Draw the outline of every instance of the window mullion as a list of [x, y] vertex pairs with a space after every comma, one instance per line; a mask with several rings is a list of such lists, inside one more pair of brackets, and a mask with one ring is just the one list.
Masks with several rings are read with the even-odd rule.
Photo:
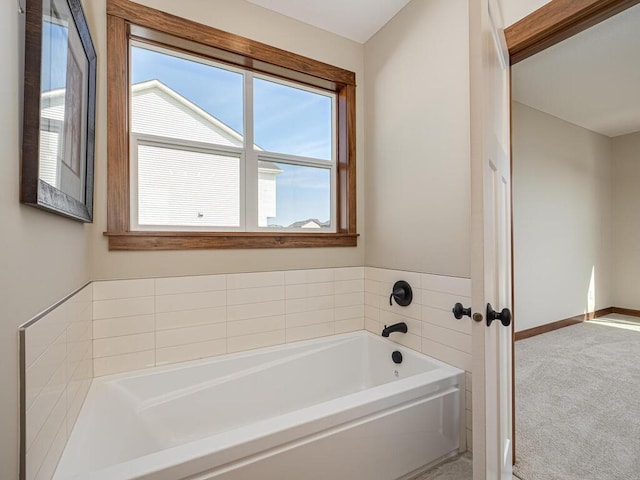
[[244, 126], [245, 150], [245, 164], [243, 188], [244, 188], [244, 195], [245, 231], [255, 231], [258, 226], [258, 155], [254, 148], [255, 141], [254, 141], [253, 72], [245, 72], [244, 77], [244, 112], [245, 122]]

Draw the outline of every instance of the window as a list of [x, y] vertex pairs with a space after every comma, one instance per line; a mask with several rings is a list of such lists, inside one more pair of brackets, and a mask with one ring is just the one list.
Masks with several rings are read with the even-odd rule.
[[108, 232], [110, 249], [256, 248], [271, 247], [355, 246], [357, 242], [355, 215], [355, 77], [353, 73], [207, 27], [124, 0], [108, 0], [108, 109], [109, 125]]

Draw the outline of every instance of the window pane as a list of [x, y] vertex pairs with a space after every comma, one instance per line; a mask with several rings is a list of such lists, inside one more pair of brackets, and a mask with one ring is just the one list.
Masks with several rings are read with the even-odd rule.
[[326, 160], [332, 160], [332, 97], [311, 92], [260, 79], [254, 78], [254, 133], [256, 146], [267, 151]]
[[243, 75], [203, 63], [195, 57], [183, 55], [179, 57], [168, 50], [157, 51], [132, 45], [131, 56], [132, 84], [131, 89], [131, 117], [133, 133], [144, 134], [229, 146], [243, 147]]
[[331, 229], [330, 215], [331, 197], [331, 169], [293, 165], [264, 161], [259, 161], [259, 227], [270, 227], [312, 229]]
[[225, 156], [156, 146], [138, 145], [138, 224], [146, 225], [221, 227], [238, 227], [240, 223], [240, 158], [232, 156]]

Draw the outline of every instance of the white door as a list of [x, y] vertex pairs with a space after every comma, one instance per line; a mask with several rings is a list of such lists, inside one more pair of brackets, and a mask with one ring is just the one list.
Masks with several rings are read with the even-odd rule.
[[[473, 461], [474, 480], [503, 480], [512, 478], [512, 326], [509, 320], [511, 304], [511, 217], [509, 89], [509, 62], [499, 10], [492, 0], [470, 0], [471, 159], [472, 219], [472, 263], [471, 267], [474, 322], [473, 327]], [[503, 315], [487, 326], [488, 304]]]

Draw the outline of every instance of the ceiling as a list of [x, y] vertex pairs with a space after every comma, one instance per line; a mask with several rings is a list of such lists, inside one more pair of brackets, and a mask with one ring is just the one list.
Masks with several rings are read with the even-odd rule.
[[519, 102], [590, 130], [612, 137], [640, 131], [640, 4], [533, 56], [513, 66], [512, 71], [513, 99]]
[[364, 43], [392, 18], [399, 11], [411, 0], [272, 0], [247, 0], [252, 3], [355, 41], [360, 43]]

